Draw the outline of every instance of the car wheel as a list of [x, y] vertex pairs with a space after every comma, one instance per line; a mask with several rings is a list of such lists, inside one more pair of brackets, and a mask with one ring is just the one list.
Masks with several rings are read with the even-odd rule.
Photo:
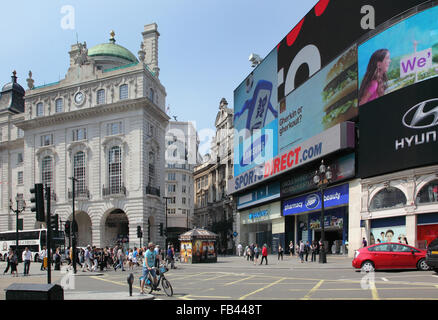
[[426, 259], [420, 259], [417, 264], [417, 268], [422, 271], [426, 271], [430, 269], [425, 260]]
[[361, 270], [364, 272], [373, 272], [375, 269], [374, 265], [372, 261], [367, 261], [363, 262], [363, 263], [361, 267]]

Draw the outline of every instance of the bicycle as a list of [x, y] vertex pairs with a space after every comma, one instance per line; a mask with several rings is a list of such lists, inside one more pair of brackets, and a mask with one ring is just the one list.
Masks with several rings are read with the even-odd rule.
[[[160, 264], [160, 268], [153, 267], [152, 269], [154, 269], [156, 273], [157, 279], [157, 283], [155, 286], [153, 283], [154, 281], [150, 272], [149, 272], [146, 280], [144, 285], [145, 287], [145, 291], [146, 291], [150, 294], [154, 291], [159, 291], [159, 286], [161, 282], [161, 284], [163, 289], [167, 296], [171, 297], [173, 294], [173, 289], [170, 283], [166, 278], [164, 274], [166, 272], [169, 270], [166, 266]], [[142, 279], [142, 277], [140, 277], [140, 282]]]

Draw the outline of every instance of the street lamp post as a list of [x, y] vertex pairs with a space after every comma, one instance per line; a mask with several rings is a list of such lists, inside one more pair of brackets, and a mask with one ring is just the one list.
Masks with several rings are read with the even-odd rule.
[[[17, 195], [16, 198], [16, 204], [17, 208], [15, 211], [12, 206], [12, 201], [10, 198], [10, 204], [9, 206], [10, 210], [16, 214], [16, 251], [17, 257], [18, 259], [19, 239], [19, 214], [23, 212], [25, 209], [25, 202], [22, 198]], [[21, 207], [20, 205], [21, 203]]]
[[165, 240], [165, 250], [167, 250], [167, 244], [168, 238], [167, 240], [168, 232], [167, 234], [168, 224], [168, 220], [167, 203], [168, 199], [171, 199], [171, 197], [168, 197], [164, 196], [163, 199], [165, 199], [165, 213], [166, 221], [165, 228], [166, 226], [165, 237], [166, 237]]
[[324, 191], [327, 186], [331, 181], [332, 177], [332, 173], [330, 167], [325, 167], [323, 159], [319, 168], [320, 169], [315, 171], [315, 176], [314, 174], [313, 180], [315, 184], [319, 189], [321, 193], [321, 216], [320, 220], [321, 230], [321, 245], [319, 255], [319, 263], [327, 263], [326, 254], [326, 250], [324, 244], [325, 240], [324, 211]]
[[72, 177], [68, 178], [72, 180], [72, 222], [70, 228], [70, 236], [72, 247], [72, 261], [74, 273], [76, 274], [77, 270], [76, 265], [76, 243], [75, 226], [76, 226], [75, 219], [75, 184], [78, 180], [78, 179], [74, 177]]

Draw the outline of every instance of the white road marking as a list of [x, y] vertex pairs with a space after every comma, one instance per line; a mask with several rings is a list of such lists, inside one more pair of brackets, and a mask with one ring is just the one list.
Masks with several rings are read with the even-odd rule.
[[386, 278], [382, 277], [381, 279], [386, 282], [390, 281]]

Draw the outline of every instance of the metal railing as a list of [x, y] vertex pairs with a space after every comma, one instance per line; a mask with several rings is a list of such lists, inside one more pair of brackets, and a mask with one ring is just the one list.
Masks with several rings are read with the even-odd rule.
[[[83, 198], [90, 199], [90, 193], [88, 189], [88, 188], [79, 188], [75, 190], [75, 198]], [[73, 193], [69, 188], [68, 193], [68, 199], [72, 199], [73, 197]]]
[[108, 187], [103, 186], [102, 190], [102, 194], [103, 196], [118, 195], [126, 195], [126, 188], [123, 184], [121, 185], [115, 185]]

